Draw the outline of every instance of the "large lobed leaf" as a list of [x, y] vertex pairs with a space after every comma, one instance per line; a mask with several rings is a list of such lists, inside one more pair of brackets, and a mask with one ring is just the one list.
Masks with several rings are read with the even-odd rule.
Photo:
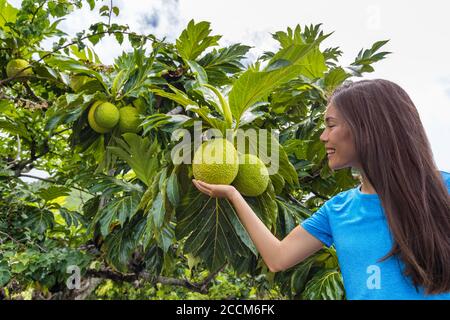
[[374, 71], [372, 64], [385, 58], [385, 56], [391, 53], [386, 51], [380, 52], [377, 51], [386, 44], [390, 40], [379, 41], [374, 43], [370, 49], [361, 49], [354, 61], [348, 68], [353, 72], [353, 75], [361, 77], [363, 73], [369, 73]]
[[304, 291], [303, 290], [302, 296], [304, 299], [315, 300], [340, 300], [344, 298], [345, 292], [344, 290], [342, 276], [337, 268], [331, 269], [325, 269], [317, 273], [307, 284]]
[[201, 257], [211, 270], [216, 270], [221, 267], [224, 263], [234, 261], [236, 255], [246, 257], [250, 251], [255, 255], [257, 254], [256, 250], [248, 234], [239, 219], [234, 209], [227, 200], [208, 198], [195, 189], [191, 187], [189, 191], [182, 199], [181, 204], [176, 210], [177, 218], [176, 235], [178, 239], [186, 238], [184, 249], [185, 253], [191, 253], [195, 256]]
[[210, 23], [203, 21], [196, 24], [192, 19], [186, 28], [182, 32], [178, 39], [176, 41], [176, 48], [179, 54], [183, 59], [188, 60], [195, 60], [203, 51], [209, 47], [217, 45], [217, 41], [222, 37], [220, 36], [210, 36], [211, 31], [210, 29]]
[[138, 178], [148, 186], [150, 186], [153, 177], [159, 167], [158, 153], [160, 149], [158, 141], [155, 139], [152, 144], [148, 138], [144, 138], [134, 133], [125, 133], [122, 135], [123, 139], [115, 138], [119, 146], [115, 147], [106, 147], [129, 165], [133, 170]]
[[244, 65], [240, 62], [245, 58], [245, 55], [251, 47], [239, 44], [234, 44], [230, 46], [216, 50], [216, 49], [202, 57], [198, 62], [204, 69], [208, 77], [209, 83], [216, 86], [221, 86], [232, 82], [229, 76], [240, 72], [244, 69]]
[[243, 113], [254, 104], [268, 97], [275, 88], [292, 79], [301, 75], [314, 79], [320, 77], [327, 68], [322, 54], [319, 50], [316, 42], [309, 44], [294, 44], [281, 50], [273, 56], [268, 65], [262, 72], [251, 68], [242, 74], [235, 82], [229, 96], [229, 104], [234, 118], [239, 121]]

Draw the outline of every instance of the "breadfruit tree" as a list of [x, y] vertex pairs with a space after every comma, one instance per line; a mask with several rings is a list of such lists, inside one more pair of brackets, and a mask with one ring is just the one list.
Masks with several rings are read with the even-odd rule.
[[[213, 33], [210, 23], [190, 21], [173, 44], [149, 34], [137, 34], [126, 26], [112, 23], [120, 10], [111, 3], [99, 8], [99, 21], [70, 38], [57, 26], [63, 18], [84, 5], [95, 11], [96, 1], [23, 1], [19, 10], [0, 0], [0, 204], [0, 286], [4, 297], [11, 298], [32, 288], [32, 297], [57, 298], [87, 297], [103, 278], [140, 285], [158, 283], [183, 287], [206, 295], [219, 272], [231, 272], [237, 277], [259, 278], [260, 289], [277, 287], [285, 297], [308, 299], [343, 299], [345, 295], [334, 249], [325, 248], [293, 268], [276, 274], [269, 272], [228, 200], [210, 198], [199, 192], [191, 182], [194, 175], [213, 174], [223, 183], [234, 183], [266, 226], [281, 239], [333, 195], [356, 185], [358, 181], [349, 170], [331, 171], [327, 165], [325, 149], [319, 138], [324, 127], [323, 116], [329, 94], [344, 81], [374, 70], [371, 64], [384, 58], [387, 53], [379, 50], [387, 41], [376, 42], [370, 49], [361, 50], [350, 66], [340, 66], [341, 49], [323, 46], [330, 34], [325, 34], [318, 25], [291, 28], [272, 34], [279, 45], [276, 52], [266, 52], [252, 62], [248, 59], [249, 46], [238, 43], [223, 47], [219, 45], [220, 36]], [[214, 168], [214, 164], [174, 162], [174, 155], [181, 144], [200, 132], [201, 141], [184, 143], [184, 158], [192, 158], [211, 144], [229, 143], [236, 150], [213, 157], [232, 157], [226, 170]], [[129, 41], [133, 50], [118, 53], [112, 65], [103, 65], [93, 48], [104, 37], [114, 37], [119, 44]], [[270, 155], [257, 153], [261, 145], [278, 150], [278, 170], [268, 170]], [[89, 290], [74, 289], [67, 283], [73, 267], [80, 271], [82, 287], [87, 282]], [[204, 133], [211, 128], [222, 134], [231, 133], [231, 140], [208, 139]], [[245, 149], [240, 150], [235, 146], [241, 132], [254, 132], [256, 140], [244, 135]], [[44, 170], [49, 176], [36, 176], [33, 183], [23, 181], [33, 169]], [[197, 281], [190, 277], [196, 272], [204, 277]], [[52, 50], [43, 46], [50, 41], [54, 42]]]

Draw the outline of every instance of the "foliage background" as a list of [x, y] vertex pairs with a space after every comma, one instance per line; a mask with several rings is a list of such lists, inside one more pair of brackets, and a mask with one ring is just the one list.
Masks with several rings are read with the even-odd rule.
[[[331, 172], [327, 164], [325, 151], [319, 137], [324, 127], [323, 116], [328, 95], [342, 82], [373, 71], [373, 64], [389, 54], [379, 50], [388, 41], [378, 41], [367, 49], [362, 49], [349, 66], [343, 66], [338, 62], [343, 52], [337, 47], [326, 47], [321, 43], [332, 34], [323, 32], [321, 25], [297, 26], [272, 34], [279, 46], [275, 52], [265, 52], [250, 64], [246, 55], [251, 47], [238, 43], [223, 47], [219, 46], [220, 35], [213, 34], [209, 22], [192, 20], [173, 43], [149, 34], [137, 34], [127, 26], [113, 23], [120, 10], [113, 2], [89, 1], [22, 1], [20, 9], [13, 8], [6, 0], [0, 0], [0, 65], [2, 74], [0, 84], [0, 282], [2, 298], [17, 299], [345, 299], [345, 294], [334, 248], [324, 249], [291, 269], [275, 274], [267, 269], [230, 204], [224, 200], [209, 199], [195, 190], [190, 182], [191, 170], [190, 165], [173, 165], [170, 154], [177, 142], [170, 139], [175, 129], [183, 128], [192, 132], [194, 120], [202, 120], [205, 129], [270, 129], [278, 134], [281, 153], [280, 171], [272, 176], [268, 190], [261, 196], [247, 199], [259, 217], [277, 237], [282, 238], [332, 196], [358, 184], [356, 173], [349, 170]], [[141, 114], [142, 130], [139, 134], [123, 133], [118, 130], [102, 135], [95, 133], [86, 122], [90, 104], [99, 99], [111, 101], [119, 106], [134, 104]], [[57, 27], [62, 19], [83, 6], [98, 12], [98, 21], [72, 38]], [[104, 37], [113, 37], [120, 45], [126, 39], [132, 44], [132, 51], [119, 53], [112, 65], [103, 65], [93, 48]], [[34, 74], [28, 77], [7, 77], [5, 69], [8, 60], [19, 57], [29, 60]], [[73, 291], [67, 288], [67, 266], [77, 265], [82, 271], [82, 289]], [[49, 178], [35, 177], [39, 182], [25, 183], [22, 179], [34, 168], [48, 172]], [[86, 82], [79, 88], [74, 85], [75, 77], [85, 77]], [[52, 50], [43, 49], [42, 41], [53, 41]]]

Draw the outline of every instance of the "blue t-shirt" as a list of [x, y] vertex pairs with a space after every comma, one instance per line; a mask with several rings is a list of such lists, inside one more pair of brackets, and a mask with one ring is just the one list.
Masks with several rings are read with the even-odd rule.
[[[388, 253], [392, 247], [393, 241], [380, 199], [377, 194], [365, 194], [360, 192], [360, 186], [340, 193], [329, 200], [309, 218], [301, 223], [302, 227], [330, 248], [334, 243], [343, 278], [347, 299], [443, 299], [450, 300], [450, 292], [436, 295], [425, 295], [423, 287], [417, 292], [411, 280], [402, 274], [403, 263], [395, 256], [381, 262], [377, 262]], [[450, 193], [450, 174], [446, 172], [441, 173]]]

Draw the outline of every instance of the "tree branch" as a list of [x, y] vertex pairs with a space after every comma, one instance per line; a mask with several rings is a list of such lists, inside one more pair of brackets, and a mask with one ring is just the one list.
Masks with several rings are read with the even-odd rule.
[[293, 202], [298, 205], [301, 206], [303, 206], [303, 204], [297, 199], [292, 195], [289, 193], [287, 193], [288, 198]]
[[226, 264], [225, 264], [215, 272], [211, 273], [206, 279], [200, 282], [196, 283], [191, 282], [185, 279], [178, 279], [161, 276], [154, 276], [147, 272], [135, 273], [127, 274], [123, 274], [115, 272], [109, 269], [95, 270], [89, 270], [85, 273], [87, 277], [99, 278], [108, 279], [115, 281], [122, 282], [134, 282], [142, 280], [148, 281], [154, 283], [159, 283], [164, 285], [179, 286], [184, 287], [195, 292], [206, 294], [208, 293], [208, 286], [212, 280], [216, 277], [218, 273], [222, 271]]
[[315, 196], [326, 201], [328, 201], [330, 198], [319, 194], [316, 192], [312, 190], [309, 191], [315, 195]]
[[27, 174], [22, 174], [21, 172], [20, 177], [26, 177], [39, 180], [51, 183], [57, 183], [56, 181], [45, 178], [40, 177]]
[[[40, 177], [27, 174], [20, 173], [19, 177], [26, 177], [43, 181], [50, 183], [58, 184], [58, 182], [54, 180], [49, 179]], [[75, 186], [69, 186], [69, 188], [75, 189], [81, 192], [87, 193], [93, 195], [92, 193], [87, 190], [84, 190]]]
[[113, 7], [113, 0], [110, 0], [110, 7], [108, 21], [108, 26], [111, 26], [111, 19]]
[[45, 100], [37, 96], [27, 82], [25, 82], [24, 85], [26, 89], [28, 94], [35, 100], [39, 101], [41, 103], [45, 101]]
[[[104, 34], [108, 34], [108, 35], [121, 33], [122, 34], [132, 35], [136, 36], [137, 35], [131, 32], [121, 31], [103, 31], [101, 32], [96, 33], [88, 35], [87, 35], [60, 47], [44, 55], [39, 59], [35, 61], [33, 61], [26, 67], [18, 71], [15, 76], [2, 80], [0, 80], [0, 86], [15, 79], [22, 78], [28, 78], [28, 76], [21, 76], [22, 72], [27, 69], [32, 68], [33, 65], [38, 63], [42, 61], [46, 58], [72, 45], [76, 44], [81, 41], [95, 36]], [[141, 35], [139, 36], [144, 37], [151, 40], [155, 40], [156, 39], [149, 36]]]
[[32, 25], [36, 16], [38, 12], [44, 5], [47, 1], [43, 1], [38, 7], [33, 14], [32, 18], [30, 22], [31, 26]]

